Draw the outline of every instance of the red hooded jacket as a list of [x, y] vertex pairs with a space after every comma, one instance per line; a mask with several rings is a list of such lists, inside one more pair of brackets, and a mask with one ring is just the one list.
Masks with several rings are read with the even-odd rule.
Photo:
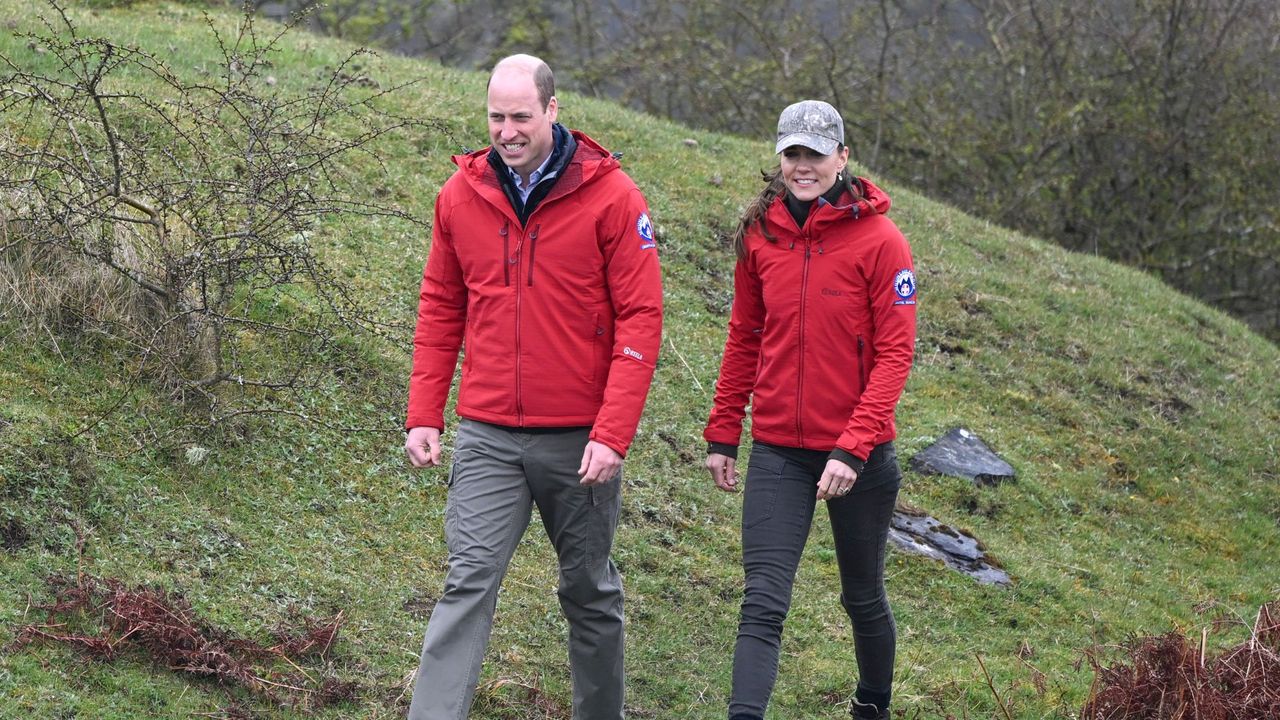
[[912, 258], [907, 241], [885, 213], [891, 204], [887, 194], [863, 178], [866, 200], [854, 203], [846, 192], [838, 205], [816, 200], [803, 227], [798, 227], [781, 196], [767, 209], [764, 219], [776, 241], [766, 239], [757, 223], [744, 237], [746, 254], [736, 265], [732, 314], [712, 412], [703, 436], [709, 442], [737, 446], [748, 400], [752, 408], [752, 436], [759, 441], [789, 447], [822, 450], [840, 449], [865, 462], [874, 446], [895, 438], [894, 410], [904, 388], [912, 362], [915, 335], [916, 289]]
[[589, 437], [625, 455], [636, 429], [655, 368], [660, 343], [662, 312], [661, 278], [653, 229], [642, 194], [609, 153], [584, 134], [574, 131], [577, 149], [551, 190], [522, 226], [487, 158], [490, 148], [452, 158], [460, 169], [446, 182], [436, 200], [432, 242], [421, 286], [406, 427], [444, 427], [443, 413], [461, 346], [465, 345], [457, 412], [461, 417], [512, 427], [593, 427]]

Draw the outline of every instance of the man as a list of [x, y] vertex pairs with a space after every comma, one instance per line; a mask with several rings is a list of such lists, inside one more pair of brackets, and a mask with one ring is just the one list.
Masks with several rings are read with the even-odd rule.
[[538, 58], [517, 54], [496, 64], [488, 86], [489, 148], [453, 158], [459, 169], [445, 184], [436, 201], [432, 242], [422, 284], [408, 407], [406, 451], [415, 468], [440, 465], [443, 412], [461, 345], [465, 346], [457, 413], [461, 418], [455, 441], [444, 525], [450, 560], [444, 591], [429, 620], [409, 715], [412, 720], [461, 720], [467, 716], [490, 633], [499, 583], [536, 505], [559, 561], [559, 601], [570, 628], [569, 649], [575, 720], [618, 720], [623, 712], [623, 598], [620, 578], [609, 556], [620, 507], [621, 465], [636, 429], [655, 366], [661, 334], [661, 280], [652, 227], [644, 198], [613, 157], [587, 135], [559, 126], [552, 71]]

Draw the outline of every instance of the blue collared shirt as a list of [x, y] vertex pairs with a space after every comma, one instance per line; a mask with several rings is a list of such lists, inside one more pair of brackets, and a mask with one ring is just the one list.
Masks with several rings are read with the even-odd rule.
[[530, 174], [528, 185], [523, 184], [523, 180], [519, 174], [508, 166], [507, 170], [511, 177], [515, 188], [520, 195], [522, 204], [527, 202], [530, 194], [534, 187], [543, 179], [549, 164], [555, 154], [554, 150], [544, 160], [537, 169]]

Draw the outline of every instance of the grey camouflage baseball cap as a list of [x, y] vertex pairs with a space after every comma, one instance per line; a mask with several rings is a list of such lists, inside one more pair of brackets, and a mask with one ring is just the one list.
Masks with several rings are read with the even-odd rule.
[[825, 102], [816, 100], [806, 100], [789, 105], [780, 115], [777, 128], [777, 141], [775, 153], [779, 153], [789, 146], [800, 145], [810, 148], [824, 155], [830, 155], [839, 145], [844, 143], [844, 125], [841, 116], [833, 106]]

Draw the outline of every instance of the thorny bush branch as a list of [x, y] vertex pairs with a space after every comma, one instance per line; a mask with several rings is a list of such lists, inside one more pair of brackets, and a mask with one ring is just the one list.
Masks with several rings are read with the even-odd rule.
[[[77, 321], [119, 342], [135, 355], [134, 374], [166, 389], [178, 405], [207, 412], [207, 427], [236, 414], [299, 410], [290, 404], [300, 391], [316, 387], [333, 372], [337, 338], [354, 334], [386, 339], [404, 328], [385, 320], [321, 259], [312, 240], [322, 221], [338, 216], [383, 217], [421, 226], [423, 221], [396, 207], [374, 201], [344, 163], [357, 154], [380, 168], [379, 142], [400, 131], [448, 131], [442, 122], [401, 117], [382, 109], [383, 101], [412, 82], [383, 87], [360, 71], [370, 52], [357, 49], [306, 89], [286, 91], [268, 73], [289, 25], [269, 37], [260, 33], [249, 10], [231, 34], [206, 21], [220, 55], [217, 64], [185, 77], [153, 52], [82, 33], [63, 6], [54, 0], [42, 31], [23, 35], [34, 54], [0, 58], [0, 266], [15, 249], [23, 250], [25, 272], [70, 278], [69, 266], [114, 278], [118, 291], [133, 298], [113, 314], [105, 302], [63, 300]], [[124, 405], [117, 400], [87, 430]]]

